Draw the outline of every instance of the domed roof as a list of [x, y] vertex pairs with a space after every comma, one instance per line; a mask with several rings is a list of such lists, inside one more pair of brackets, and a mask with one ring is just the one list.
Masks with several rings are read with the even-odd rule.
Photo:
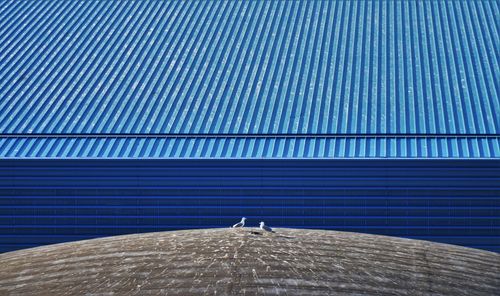
[[275, 229], [276, 233], [264, 233], [254, 228], [232, 229], [228, 228], [151, 233], [119, 236], [53, 245], [7, 253], [0, 255], [0, 295], [81, 295], [85, 294], [112, 295], [150, 295], [154, 294], [185, 295], [209, 294], [214, 295], [324, 295], [328, 294], [385, 295], [405, 294], [414, 295], [492, 295], [500, 290], [500, 254], [461, 247], [422, 241], [364, 234], [315, 230]]

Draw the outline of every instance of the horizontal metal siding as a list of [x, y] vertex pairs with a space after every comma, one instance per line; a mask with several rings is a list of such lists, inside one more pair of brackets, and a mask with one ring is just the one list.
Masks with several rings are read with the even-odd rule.
[[0, 157], [7, 158], [285, 158], [289, 159], [294, 158], [493, 158], [500, 159], [500, 137], [411, 137], [407, 136], [393, 137], [319, 137], [315, 136], [293, 137], [195, 137], [191, 136], [183, 137], [158, 137], [154, 136], [146, 137], [109, 137], [104, 135], [99, 137], [26, 137], [0, 138]]
[[192, 228], [227, 227], [243, 216], [249, 218], [249, 225], [255, 225], [262, 220], [272, 226], [344, 230], [416, 238], [462, 245], [500, 252], [500, 160], [239, 160], [59, 160], [0, 160], [0, 250], [5, 251], [46, 244], [102, 236], [141, 232]]
[[143, 1], [9, 1], [0, 2], [0, 133], [214, 133], [273, 134], [277, 133], [388, 134], [499, 134], [499, 80], [499, 1]]

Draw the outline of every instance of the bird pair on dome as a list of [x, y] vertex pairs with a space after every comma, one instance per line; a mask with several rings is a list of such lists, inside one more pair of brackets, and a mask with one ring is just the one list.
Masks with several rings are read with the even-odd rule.
[[[266, 226], [264, 222], [261, 221], [260, 224], [260, 229], [267, 232], [274, 232], [271, 227]], [[243, 217], [240, 222], [237, 223], [232, 226], [232, 228], [241, 228], [245, 226], [245, 223], [246, 219], [247, 218]]]

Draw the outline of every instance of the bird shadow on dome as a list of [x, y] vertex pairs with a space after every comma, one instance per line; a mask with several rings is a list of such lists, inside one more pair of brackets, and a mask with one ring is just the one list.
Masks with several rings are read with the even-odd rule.
[[292, 239], [296, 237], [281, 235], [282, 234], [270, 233], [266, 233], [258, 231], [253, 230], [249, 230], [248, 233], [252, 234], [250, 235], [264, 236], [268, 236], [277, 238]]

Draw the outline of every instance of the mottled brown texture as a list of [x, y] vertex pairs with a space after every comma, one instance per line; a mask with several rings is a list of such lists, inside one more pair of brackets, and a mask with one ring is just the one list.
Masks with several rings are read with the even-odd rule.
[[454, 246], [421, 241], [354, 233], [312, 230], [276, 229], [276, 233], [263, 233], [255, 228], [237, 229], [213, 229], [152, 233], [113, 237], [47, 246], [8, 253], [0, 254], [0, 295], [197, 295], [201, 294], [214, 295], [494, 295], [500, 293], [500, 254]]

